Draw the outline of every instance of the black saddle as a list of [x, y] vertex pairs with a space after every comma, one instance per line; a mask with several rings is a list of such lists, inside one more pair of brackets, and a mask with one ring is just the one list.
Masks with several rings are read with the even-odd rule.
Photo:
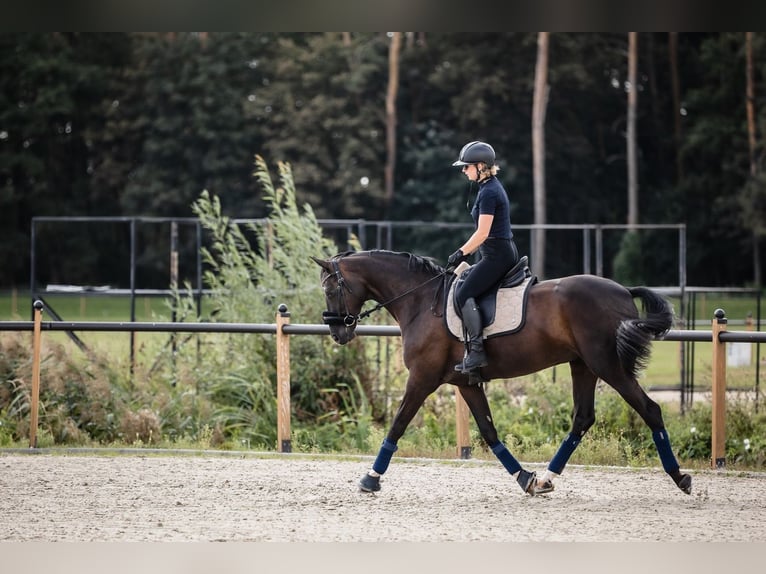
[[[519, 285], [532, 275], [528, 265], [528, 256], [521, 257], [516, 265], [512, 268], [491, 288], [475, 299], [480, 311], [483, 326], [486, 327], [492, 324], [495, 319], [496, 307], [496, 298], [498, 290], [502, 288], [511, 288]], [[454, 293], [457, 295], [464, 282], [469, 276], [474, 267], [470, 267], [459, 276], [456, 281]], [[457, 308], [456, 304], [453, 299], [453, 305], [458, 316], [462, 319], [462, 310]]]

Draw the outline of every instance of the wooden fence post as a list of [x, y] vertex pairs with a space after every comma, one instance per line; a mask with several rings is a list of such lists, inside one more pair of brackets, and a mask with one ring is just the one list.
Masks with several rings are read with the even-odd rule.
[[460, 392], [458, 387], [455, 387], [456, 409], [456, 424], [457, 454], [462, 459], [467, 459], [471, 458], [471, 448], [469, 426], [469, 409]]
[[290, 324], [290, 316], [286, 304], [280, 304], [276, 316], [276, 337], [277, 399], [278, 435], [277, 448], [279, 452], [291, 453], [290, 406], [290, 347], [289, 336], [282, 331], [283, 325]]
[[726, 399], [725, 395], [726, 387], [726, 343], [720, 341], [719, 334], [727, 329], [727, 321], [723, 309], [716, 309], [712, 327], [712, 341], [713, 345], [712, 362], [712, 433], [711, 456], [711, 467], [719, 469], [725, 468], [725, 419]]
[[40, 380], [41, 340], [41, 323], [43, 304], [41, 300], [35, 300], [34, 305], [33, 350], [32, 373], [32, 384], [30, 406], [29, 448], [37, 448], [37, 435], [39, 408]]

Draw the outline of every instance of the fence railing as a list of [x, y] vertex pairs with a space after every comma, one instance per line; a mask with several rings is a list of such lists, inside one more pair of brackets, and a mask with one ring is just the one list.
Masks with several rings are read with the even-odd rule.
[[[291, 453], [290, 408], [290, 335], [330, 335], [329, 326], [317, 324], [291, 324], [287, 306], [279, 305], [274, 324], [233, 323], [125, 322], [88, 322], [42, 321], [43, 303], [39, 300], [34, 303], [34, 321], [0, 321], [0, 331], [33, 331], [33, 355], [29, 442], [30, 448], [36, 448], [39, 406], [41, 345], [42, 331], [154, 332], [219, 333], [259, 333], [276, 335], [277, 411], [277, 451]], [[725, 468], [725, 403], [726, 381], [726, 342], [761, 343], [766, 341], [766, 333], [749, 331], [728, 331], [724, 310], [716, 309], [711, 330], [670, 330], [660, 341], [681, 341], [712, 342], [712, 416], [711, 465], [715, 468]], [[470, 459], [469, 408], [455, 387], [457, 456]], [[399, 326], [370, 326], [358, 325], [355, 333], [364, 336], [401, 336]], [[756, 384], [756, 405], [758, 400], [758, 388]]]

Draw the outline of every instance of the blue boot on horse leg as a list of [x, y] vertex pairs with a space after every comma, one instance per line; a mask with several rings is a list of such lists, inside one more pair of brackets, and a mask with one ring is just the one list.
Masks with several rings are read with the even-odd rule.
[[569, 433], [563, 441], [556, 453], [549, 463], [546, 471], [538, 480], [536, 484], [536, 494], [542, 494], [547, 493], [554, 490], [553, 480], [562, 473], [567, 462], [581, 441], [570, 433]]
[[393, 454], [398, 448], [396, 444], [384, 438], [384, 440], [371, 470], [361, 478], [359, 485], [361, 491], [368, 492], [376, 492], [380, 490], [380, 476], [386, 472]]
[[[666, 429], [662, 429], [651, 433], [664, 470], [674, 481], [678, 488], [687, 494], [691, 494], [692, 482], [691, 476], [680, 472], [680, 467], [672, 451]], [[581, 441], [570, 433], [562, 442], [556, 453], [550, 462], [546, 471], [538, 480], [536, 484], [536, 494], [544, 494], [554, 490], [553, 480], [563, 472], [565, 466], [572, 454]]]
[[692, 484], [692, 480], [691, 476], [680, 472], [680, 467], [672, 451], [668, 435], [666, 430], [664, 428], [653, 432], [652, 436], [658, 452], [664, 470], [674, 481], [679, 488], [686, 494], [691, 494]]
[[536, 473], [524, 470], [521, 465], [510, 452], [503, 443], [498, 441], [495, 445], [491, 447], [492, 451], [511, 475], [515, 477], [517, 482], [524, 492], [533, 496], [537, 493], [535, 492], [536, 480]]
[[498, 438], [497, 431], [494, 424], [484, 388], [476, 385], [469, 385], [459, 388], [461, 394], [474, 418], [482, 438], [504, 467], [516, 480], [523, 492], [532, 496], [536, 495], [536, 472], [525, 470], [504, 444]]

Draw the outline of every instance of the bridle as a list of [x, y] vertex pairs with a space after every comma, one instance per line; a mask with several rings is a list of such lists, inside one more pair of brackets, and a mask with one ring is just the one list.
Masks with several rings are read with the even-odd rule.
[[[336, 292], [337, 290], [338, 308], [343, 310], [343, 314], [327, 310], [322, 313], [322, 319], [325, 324], [330, 325], [342, 325], [349, 329], [353, 328], [355, 325], [373, 313], [402, 298], [433, 281], [447, 275], [449, 271], [445, 271], [392, 298], [385, 302], [379, 303], [372, 308], [357, 315], [350, 313], [344, 292], [353, 293], [351, 288], [343, 277], [338, 264], [337, 258], [334, 258], [330, 261], [333, 266], [333, 273], [327, 275], [322, 281], [322, 286], [331, 276], [335, 277], [337, 283]], [[436, 301], [438, 298], [439, 290], [437, 290], [430, 310], [434, 312]]]
[[[342, 315], [336, 312], [332, 312], [328, 310], [322, 313], [323, 322], [328, 325], [344, 325], [347, 329], [352, 327], [362, 318], [358, 315], [354, 315], [349, 312], [345, 296], [345, 290], [353, 294], [352, 288], [348, 285], [343, 277], [336, 259], [332, 259], [331, 262], [333, 266], [334, 274], [337, 284], [337, 296], [339, 303], [339, 308], [344, 310], [345, 314]], [[324, 284], [331, 275], [329, 273], [322, 281], [323, 288]]]

